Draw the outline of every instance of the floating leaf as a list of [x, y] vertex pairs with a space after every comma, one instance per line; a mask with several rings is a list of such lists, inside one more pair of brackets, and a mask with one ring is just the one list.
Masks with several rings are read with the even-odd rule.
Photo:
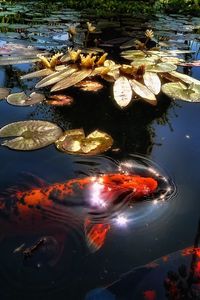
[[85, 69], [78, 71], [74, 73], [70, 76], [60, 81], [52, 87], [51, 92], [65, 89], [69, 87], [73, 86], [87, 77], [91, 74], [92, 70], [93, 69]]
[[190, 84], [194, 83], [195, 84], [200, 85], [200, 81], [192, 77], [185, 74], [180, 73], [175, 71], [174, 71], [167, 74], [162, 74], [165, 76], [170, 80], [173, 81], [177, 81], [177, 79], [180, 80], [185, 83]]
[[75, 87], [77, 87], [84, 91], [95, 92], [96, 92], [102, 89], [103, 87], [103, 85], [97, 81], [88, 80], [84, 80], [75, 85]]
[[83, 129], [76, 129], [74, 130], [69, 130], [64, 133], [56, 142], [56, 147], [60, 150], [66, 153], [72, 154], [89, 155], [96, 155], [104, 152], [111, 148], [112, 144], [113, 144], [113, 140], [109, 134], [97, 130], [85, 137], [85, 135]]
[[115, 82], [113, 88], [114, 98], [117, 104], [122, 108], [126, 107], [131, 102], [132, 98], [132, 89], [130, 84], [127, 78], [123, 76], [120, 76]]
[[7, 98], [7, 97], [9, 94], [9, 89], [5, 88], [0, 88], [0, 100], [3, 99]]
[[35, 88], [40, 88], [48, 86], [56, 83], [71, 75], [72, 74], [77, 71], [77, 68], [75, 67], [66, 67], [65, 69], [57, 72], [55, 72], [44, 78], [36, 84]]
[[151, 65], [147, 65], [146, 67], [146, 71], [159, 73], [160, 72], [171, 72], [177, 69], [177, 66], [169, 63], [159, 63], [157, 64]]
[[41, 70], [40, 70], [26, 74], [20, 77], [22, 79], [29, 79], [38, 77], [42, 77], [47, 76], [55, 72], [50, 69], [43, 69]]
[[157, 100], [154, 94], [145, 86], [139, 82], [133, 79], [134, 80], [129, 80], [129, 81], [134, 92], [146, 101], [152, 105], [156, 105], [157, 104]]
[[55, 124], [45, 121], [35, 121], [22, 121], [9, 124], [0, 129], [0, 137], [17, 137], [12, 139], [4, 141], [1, 145], [17, 150], [33, 150], [41, 148], [51, 144], [57, 140], [62, 134], [62, 130]]
[[52, 100], [47, 100], [46, 103], [53, 106], [70, 106], [72, 105], [74, 101], [72, 97], [64, 95], [54, 95], [50, 96], [50, 98]]
[[15, 93], [11, 94], [7, 97], [7, 102], [12, 105], [21, 106], [28, 106], [36, 104], [42, 102], [45, 98], [46, 97], [42, 94], [37, 93], [33, 92], [30, 96], [28, 96], [23, 92], [19, 93]]
[[162, 86], [162, 90], [164, 94], [165, 94], [169, 97], [176, 99], [182, 100], [190, 102], [200, 102], [200, 85], [196, 85], [192, 83], [190, 86], [187, 86], [183, 84], [180, 82], [174, 82], [170, 83], [167, 83]]
[[145, 72], [144, 76], [143, 74], [143, 79], [145, 84], [149, 89], [150, 91], [156, 95], [159, 94], [159, 93], [161, 89], [161, 82], [159, 76], [155, 73], [149, 72]]

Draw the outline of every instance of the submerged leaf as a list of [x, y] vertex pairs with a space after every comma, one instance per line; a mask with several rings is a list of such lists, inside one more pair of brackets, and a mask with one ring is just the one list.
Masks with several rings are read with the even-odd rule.
[[6, 146], [12, 149], [19, 150], [33, 150], [41, 148], [51, 144], [57, 140], [62, 134], [62, 130], [55, 124], [45, 121], [35, 121], [22, 121], [9, 124], [5, 126], [0, 129], [0, 137], [17, 137], [12, 139], [4, 141], [1, 145]]
[[74, 73], [68, 77], [60, 81], [52, 87], [51, 92], [65, 89], [69, 87], [73, 86], [87, 77], [91, 74], [92, 70], [93, 69], [85, 69], [78, 71]]
[[52, 100], [48, 100], [45, 102], [49, 105], [56, 106], [70, 106], [72, 105], [74, 101], [72, 97], [64, 95], [54, 95], [50, 96], [50, 98]]
[[144, 76], [143, 74], [143, 79], [145, 84], [149, 89], [150, 91], [156, 95], [159, 94], [159, 93], [161, 89], [161, 82], [159, 77], [156, 73], [150, 72], [145, 72]]
[[84, 80], [75, 85], [75, 87], [77, 87], [81, 89], [83, 91], [96, 92], [102, 89], [103, 87], [103, 85], [97, 81], [88, 80]]
[[134, 80], [129, 80], [129, 81], [134, 92], [146, 101], [152, 105], [156, 105], [157, 104], [157, 100], [154, 94], [145, 86], [139, 82], [133, 79]]
[[5, 88], [0, 88], [0, 100], [3, 99], [5, 99], [9, 94], [9, 89]]
[[123, 76], [120, 76], [115, 82], [113, 88], [114, 98], [117, 104], [122, 108], [126, 107], [131, 102], [132, 98], [132, 89], [130, 84], [127, 78]]
[[89, 155], [96, 155], [104, 152], [111, 148], [113, 141], [112, 137], [106, 133], [96, 130], [87, 136], [85, 138], [85, 135], [83, 129], [77, 129], [73, 130], [69, 130], [64, 133], [56, 142], [56, 147], [60, 150], [66, 153], [72, 154]]
[[176, 99], [182, 100], [190, 102], [200, 102], [200, 85], [191, 84], [190, 86], [187, 86], [183, 84], [180, 82], [173, 82], [171, 83], [167, 83], [162, 86], [162, 90], [164, 94], [165, 94], [169, 97]]
[[28, 96], [23, 92], [19, 93], [10, 94], [7, 98], [7, 102], [12, 105], [21, 106], [28, 106], [42, 102], [45, 98], [46, 97], [42, 94], [37, 93], [33, 92], [30, 96]]

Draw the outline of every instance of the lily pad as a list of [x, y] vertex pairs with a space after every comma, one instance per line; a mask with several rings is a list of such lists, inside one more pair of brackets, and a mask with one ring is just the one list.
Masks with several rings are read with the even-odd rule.
[[159, 63], [157, 64], [151, 65], [147, 65], [146, 67], [146, 71], [159, 73], [160, 72], [171, 72], [177, 69], [177, 66], [169, 63]]
[[56, 147], [60, 150], [66, 153], [72, 154], [87, 155], [96, 155], [104, 152], [111, 148], [113, 141], [112, 137], [106, 133], [96, 130], [87, 136], [85, 136], [83, 129], [76, 129], [74, 130], [69, 130], [64, 133], [56, 142]]
[[161, 82], [159, 76], [158, 77], [157, 73], [149, 72], [145, 72], [144, 76], [143, 74], [143, 79], [145, 84], [151, 92], [155, 94], [155, 95], [159, 94], [159, 93], [161, 89]]
[[55, 124], [45, 121], [35, 121], [29, 121], [21, 121], [9, 124], [0, 129], [0, 137], [16, 137], [9, 140], [5, 140], [1, 145], [6, 146], [12, 149], [17, 150], [23, 150], [23, 151], [39, 149], [49, 145], [56, 141], [62, 134], [62, 130]]
[[144, 85], [137, 81], [133, 79], [131, 80], [129, 80], [129, 81], [134, 92], [143, 99], [147, 102], [152, 105], [156, 105], [157, 104], [157, 100], [154, 94]]
[[3, 99], [7, 98], [7, 97], [9, 94], [9, 89], [5, 88], [0, 88], [0, 100]]
[[120, 76], [115, 82], [113, 88], [114, 98], [117, 104], [122, 108], [128, 106], [132, 99], [132, 89], [130, 84], [127, 78], [123, 76]]
[[177, 99], [190, 102], [200, 102], [200, 85], [191, 84], [190, 86], [185, 86], [187, 85], [180, 83], [182, 82], [170, 82], [172, 83], [167, 83], [162, 86], [162, 90], [164, 94], [165, 94], [169, 97], [175, 99]]
[[56, 106], [70, 106], [72, 105], [74, 101], [72, 97], [64, 95], [52, 95], [51, 97], [50, 95], [50, 100], [48, 100], [45, 102], [49, 105]]
[[7, 102], [12, 105], [19, 106], [28, 106], [36, 104], [42, 102], [45, 98], [46, 97], [42, 94], [36, 93], [34, 92], [28, 96], [23, 92], [19, 93], [15, 93], [11, 94], [7, 97]]

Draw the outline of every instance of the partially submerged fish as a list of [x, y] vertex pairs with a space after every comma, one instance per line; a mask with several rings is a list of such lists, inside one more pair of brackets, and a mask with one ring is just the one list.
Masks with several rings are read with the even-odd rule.
[[81, 211], [86, 212], [84, 216], [84, 225], [86, 238], [89, 248], [93, 251], [98, 250], [104, 243], [107, 234], [110, 228], [109, 221], [103, 223], [101, 219], [96, 217], [103, 213], [107, 212], [109, 216], [118, 212], [124, 203], [128, 204], [134, 202], [143, 200], [147, 197], [151, 196], [158, 189], [158, 181], [151, 177], [142, 177], [138, 175], [134, 175], [123, 173], [112, 173], [101, 175], [97, 177], [88, 177], [72, 179], [62, 183], [56, 183], [50, 184], [29, 174], [29, 186], [8, 188], [10, 189], [0, 195], [0, 220], [4, 221], [5, 232], [9, 231], [6, 226], [11, 227], [10, 232], [18, 234], [23, 233], [28, 230], [31, 234], [36, 230], [41, 230], [45, 227], [55, 227], [55, 222], [59, 228], [59, 224], [73, 222], [78, 223], [78, 218], [74, 214], [75, 210], [74, 207], [81, 207]]

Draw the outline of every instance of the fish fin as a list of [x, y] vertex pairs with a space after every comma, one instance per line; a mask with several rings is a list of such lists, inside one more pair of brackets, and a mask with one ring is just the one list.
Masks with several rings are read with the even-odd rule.
[[107, 234], [110, 229], [110, 224], [96, 223], [92, 223], [90, 219], [87, 218], [84, 223], [84, 227], [87, 244], [91, 252], [95, 252], [101, 248], [104, 244]]

